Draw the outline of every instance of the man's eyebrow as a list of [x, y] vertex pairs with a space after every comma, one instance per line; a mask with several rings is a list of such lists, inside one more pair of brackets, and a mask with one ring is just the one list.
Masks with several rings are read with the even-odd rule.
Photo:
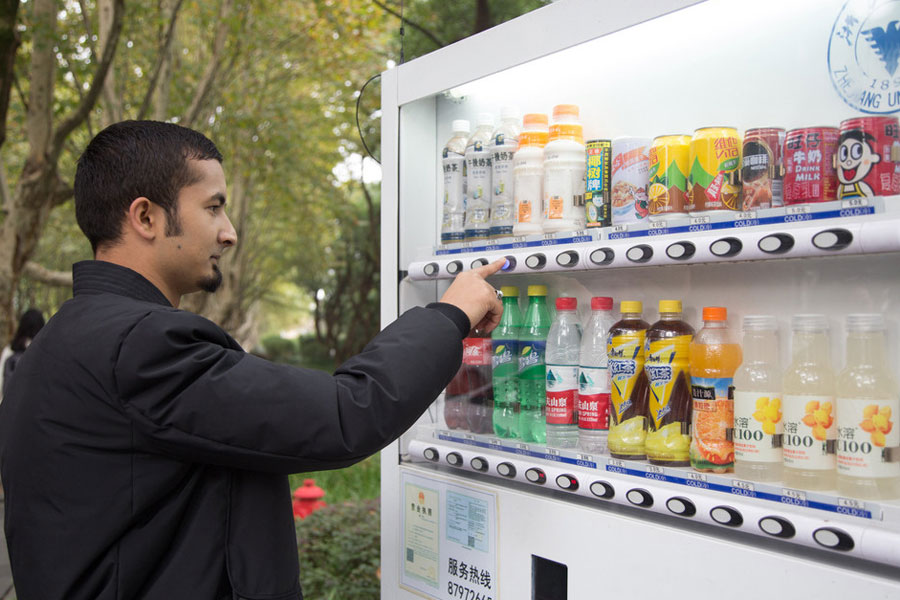
[[212, 201], [218, 200], [219, 202], [219, 206], [224, 206], [226, 203], [226, 199], [224, 195], [220, 193], [216, 193], [209, 199]]

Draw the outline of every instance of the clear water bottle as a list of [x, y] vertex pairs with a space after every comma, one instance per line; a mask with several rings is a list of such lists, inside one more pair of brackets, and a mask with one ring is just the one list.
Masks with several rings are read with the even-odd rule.
[[546, 400], [545, 396], [546, 380], [545, 358], [546, 352], [546, 340], [551, 323], [550, 316], [546, 303], [547, 288], [543, 285], [528, 285], [529, 302], [519, 343], [519, 425], [519, 433], [523, 441], [543, 444], [546, 440], [546, 425], [545, 416]]
[[609, 297], [592, 297], [591, 302], [592, 316], [583, 333], [580, 351], [578, 405], [578, 422], [579, 448], [592, 454], [606, 453], [609, 424], [610, 384], [608, 369], [607, 335], [615, 320], [612, 313], [613, 299]]
[[582, 333], [580, 321], [577, 311], [577, 299], [570, 297], [559, 297], [556, 301], [557, 314], [551, 325], [547, 339], [546, 354], [546, 437], [548, 446], [562, 448], [573, 448], [577, 446], [578, 438], [578, 419], [576, 409], [576, 399], [578, 392], [578, 371]]

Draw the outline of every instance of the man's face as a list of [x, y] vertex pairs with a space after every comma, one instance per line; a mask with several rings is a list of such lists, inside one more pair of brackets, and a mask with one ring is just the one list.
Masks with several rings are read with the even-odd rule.
[[871, 149], [868, 143], [851, 138], [846, 138], [838, 148], [838, 176], [841, 183], [850, 184], [863, 180], [874, 164], [880, 162], [880, 156]]
[[161, 262], [167, 278], [178, 293], [185, 294], [201, 290], [213, 292], [222, 284], [222, 276], [218, 263], [225, 249], [237, 243], [236, 233], [225, 211], [226, 187], [224, 174], [221, 164], [215, 160], [189, 160], [190, 167], [200, 180], [180, 190], [177, 202], [178, 224], [170, 223], [161, 247]]

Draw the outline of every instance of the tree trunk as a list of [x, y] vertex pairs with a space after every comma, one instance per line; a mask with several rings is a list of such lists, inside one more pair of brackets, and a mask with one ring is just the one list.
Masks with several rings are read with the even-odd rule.
[[[105, 79], [103, 89], [103, 101], [102, 124], [104, 128], [123, 119], [123, 104], [120, 96], [116, 90], [114, 65], [111, 65]], [[114, 0], [98, 0], [97, 4], [99, 15], [99, 32], [98, 47], [102, 56], [113, 28], [115, 12]]]
[[6, 124], [9, 101], [14, 76], [15, 58], [20, 41], [17, 29], [17, 12], [20, 4], [19, 0], [0, 0], [0, 148], [4, 144], [6, 136]]
[[[159, 121], [165, 121], [168, 117], [170, 89], [172, 77], [172, 67], [174, 52], [174, 35], [164, 29], [161, 33], [160, 43], [160, 70], [156, 87], [153, 96], [153, 107], [152, 118]], [[162, 22], [170, 24], [170, 28], [174, 28], [177, 15], [177, 8], [178, 0], [161, 0], [160, 5], [162, 13]]]

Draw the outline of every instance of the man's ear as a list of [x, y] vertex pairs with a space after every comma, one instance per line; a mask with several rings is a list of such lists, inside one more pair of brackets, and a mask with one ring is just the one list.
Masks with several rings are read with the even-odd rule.
[[126, 226], [143, 239], [150, 241], [156, 238], [160, 230], [164, 225], [161, 208], [145, 197], [138, 197], [130, 204], [126, 220]]

